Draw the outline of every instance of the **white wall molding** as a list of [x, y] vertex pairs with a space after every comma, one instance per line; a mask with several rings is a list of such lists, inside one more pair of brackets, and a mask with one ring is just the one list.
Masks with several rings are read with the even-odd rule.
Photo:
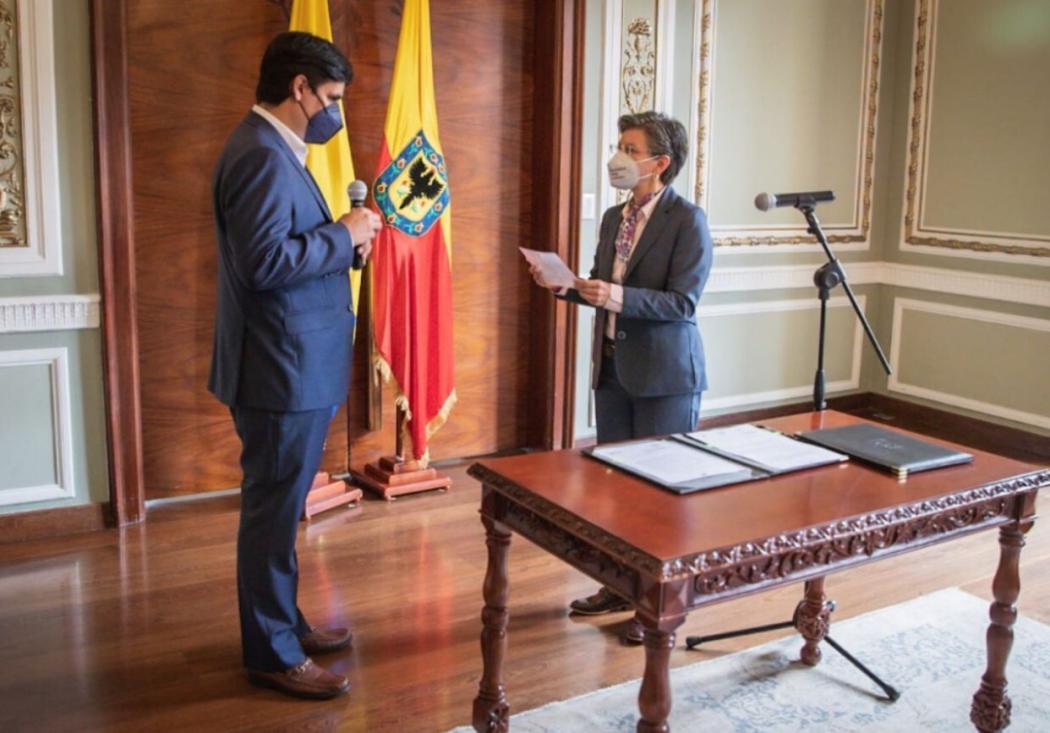
[[[703, 399], [701, 403], [702, 414], [724, 409], [812, 396], [813, 382], [803, 385]], [[711, 305], [702, 308], [700, 312], [704, 318], [712, 318], [768, 312], [778, 312], [808, 310], [819, 311], [819, 302], [814, 298]], [[834, 380], [826, 383], [826, 394], [831, 394], [859, 388], [862, 359], [863, 336], [859, 320], [854, 319], [850, 375], [848, 379]], [[833, 297], [828, 300], [828, 308], [851, 308], [847, 297]], [[860, 294], [857, 298], [861, 310], [865, 311], [866, 301], [864, 296]]]
[[657, 58], [654, 110], [673, 115], [672, 103], [674, 98], [674, 62], [676, 17], [674, 0], [657, 0], [656, 32]]
[[21, 130], [24, 153], [25, 212], [28, 247], [0, 247], [0, 277], [52, 276], [63, 274], [61, 243], [61, 221], [59, 196], [58, 151], [52, 11], [53, 0], [21, 0], [17, 3], [18, 21], [19, 74], [21, 89], [22, 125]]
[[[1042, 307], [1050, 307], [1050, 281], [879, 261], [841, 263], [851, 285], [879, 284], [924, 290], [946, 294], [986, 299]], [[724, 293], [797, 288], [813, 288], [812, 277], [819, 264], [758, 267], [713, 267], [705, 293]]]
[[100, 327], [100, 296], [96, 294], [82, 295], [35, 296], [23, 297], [0, 297], [0, 333], [33, 332], [63, 330], [94, 329]]
[[1027, 412], [1000, 405], [907, 383], [900, 380], [900, 345], [905, 311], [923, 312], [1042, 332], [1050, 332], [1050, 319], [1035, 318], [905, 298], [896, 298], [894, 304], [890, 360], [893, 371], [889, 379], [888, 387], [891, 391], [922, 398], [1050, 430], [1050, 416]]
[[56, 483], [0, 490], [0, 505], [7, 505], [57, 499], [74, 499], [76, 495], [73, 468], [72, 418], [69, 381], [68, 350], [65, 346], [47, 349], [0, 351], [0, 372], [5, 367], [28, 366], [46, 366], [50, 368], [53, 437]]
[[[861, 251], [869, 248], [878, 112], [878, 76], [882, 55], [883, 21], [883, 0], [865, 0], [864, 46], [861, 50], [859, 69], [860, 104], [856, 121], [857, 137], [854, 182], [854, 208], [849, 222], [824, 222], [823, 226], [831, 242], [837, 244], [840, 251]], [[720, 0], [697, 0], [693, 42], [699, 54], [695, 60], [692, 89], [695, 124], [691, 121], [692, 141], [690, 163], [693, 200], [706, 210], [712, 184], [713, 92], [714, 82], [717, 5]], [[820, 250], [808, 233], [805, 222], [794, 226], [769, 226], [750, 224], [723, 224], [710, 226], [715, 245], [729, 249], [735, 254], [760, 254], [772, 252], [803, 252]]]
[[616, 190], [608, 182], [607, 163], [611, 150], [618, 142], [618, 120], [620, 113], [620, 95], [622, 32], [622, 21], [623, 11], [622, 0], [606, 0], [603, 5], [602, 42], [602, 58], [600, 71], [601, 89], [599, 104], [599, 148], [596, 163], [597, 210], [595, 220], [589, 224], [594, 227], [597, 236], [602, 215], [616, 200]]
[[925, 290], [947, 294], [995, 300], [1006, 302], [1050, 308], [1050, 281], [947, 269], [907, 265], [896, 263], [883, 262], [881, 280], [883, 284]]
[[912, 56], [912, 76], [909, 109], [908, 145], [909, 155], [906, 171], [900, 250], [950, 257], [961, 257], [1050, 266], [1050, 233], [1021, 233], [1002, 231], [981, 231], [959, 227], [934, 227], [926, 225], [926, 205], [929, 174], [929, 139], [933, 110], [939, 0], [917, 0], [914, 23], [915, 40]]
[[[813, 276], [820, 263], [809, 265], [795, 265], [744, 267], [713, 267], [704, 293], [743, 292], [758, 290], [767, 290], [801, 288], [813, 288]], [[874, 284], [881, 283], [884, 262], [862, 262], [860, 263], [842, 263], [851, 285]]]

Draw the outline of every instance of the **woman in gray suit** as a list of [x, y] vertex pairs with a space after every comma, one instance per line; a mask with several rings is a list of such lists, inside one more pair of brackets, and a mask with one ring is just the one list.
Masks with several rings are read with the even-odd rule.
[[[687, 132], [680, 122], [655, 111], [621, 116], [618, 123], [620, 135], [616, 152], [607, 163], [611, 185], [631, 193], [626, 203], [609, 208], [602, 217], [594, 263], [588, 280], [577, 280], [575, 288], [556, 292], [557, 296], [597, 309], [592, 350], [592, 385], [595, 395], [598, 443], [605, 443], [695, 430], [698, 421], [701, 393], [707, 387], [703, 346], [696, 319], [696, 308], [712, 264], [712, 244], [704, 211], [676, 193], [670, 185], [687, 160]], [[573, 602], [570, 607], [577, 614], [594, 615], [629, 609], [629, 604], [605, 587], [593, 595]], [[641, 643], [641, 626], [636, 617], [628, 626], [624, 640]], [[532, 276], [540, 286], [549, 287], [535, 267]]]

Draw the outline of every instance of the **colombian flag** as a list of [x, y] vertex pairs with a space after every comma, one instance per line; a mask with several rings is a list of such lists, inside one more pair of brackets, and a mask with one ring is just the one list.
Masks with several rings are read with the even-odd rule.
[[[348, 184], [356, 178], [353, 166], [343, 107], [340, 101], [339, 108], [344, 124], [343, 128], [325, 144], [308, 146], [307, 167], [314, 178], [334, 218], [337, 219], [351, 210], [347, 190]], [[333, 40], [328, 4], [328, 0], [294, 0], [291, 11], [289, 30], [306, 32], [329, 41]], [[358, 312], [361, 277], [361, 270], [350, 270], [350, 278], [354, 310]]]
[[402, 21], [373, 196], [384, 225], [376, 239], [373, 254], [373, 301], [376, 365], [386, 379], [396, 380], [396, 404], [406, 411], [405, 436], [413, 456], [425, 466], [429, 459], [428, 440], [444, 423], [454, 404], [451, 278], [451, 215], [448, 176], [439, 138], [434, 91], [428, 0], [405, 0]]

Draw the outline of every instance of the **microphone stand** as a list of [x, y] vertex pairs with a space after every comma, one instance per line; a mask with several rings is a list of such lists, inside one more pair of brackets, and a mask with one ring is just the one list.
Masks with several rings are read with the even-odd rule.
[[[813, 277], [820, 301], [820, 319], [818, 343], [818, 364], [815, 376], [813, 396], [814, 411], [826, 410], [825, 389], [824, 356], [827, 302], [832, 289], [841, 284], [887, 375], [891, 374], [891, 367], [849, 285], [840, 263], [832, 251], [815, 214], [815, 201], [800, 200], [797, 207], [804, 215], [809, 225], [808, 231], [815, 236], [822, 246], [828, 261], [816, 270]], [[686, 648], [692, 651], [702, 643], [787, 628], [795, 628], [801, 631], [803, 626], [809, 627], [811, 635], [813, 626], [820, 626], [820, 637], [816, 641], [825, 641], [849, 662], [877, 685], [885, 694], [890, 703], [900, 698], [900, 692], [878, 676], [827, 634], [828, 618], [837, 606], [835, 600], [825, 599], [817, 615], [807, 608], [808, 600], [800, 601], [791, 620], [772, 624], [709, 635], [686, 637]], [[811, 586], [823, 596], [823, 576], [805, 583], [807, 599], [811, 594]], [[821, 659], [818, 648], [815, 658], [809, 658], [803, 652], [803, 661], [811, 666]]]
[[798, 209], [802, 212], [808, 223], [808, 232], [815, 236], [825, 252], [828, 262], [816, 270], [813, 277], [820, 301], [820, 320], [818, 342], [817, 368], [814, 381], [813, 400], [814, 411], [823, 411], [827, 408], [824, 363], [824, 356], [826, 321], [826, 309], [831, 290], [841, 284], [857, 317], [862, 325], [869, 341], [876, 353], [886, 374], [890, 375], [893, 371], [866, 317], [858, 304], [839, 261], [832, 251], [815, 213], [815, 203], [800, 202]]

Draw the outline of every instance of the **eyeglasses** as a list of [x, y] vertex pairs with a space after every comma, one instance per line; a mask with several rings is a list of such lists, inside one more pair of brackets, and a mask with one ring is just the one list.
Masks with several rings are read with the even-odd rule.
[[648, 151], [644, 151], [639, 149], [632, 144], [629, 144], [621, 146], [617, 144], [610, 144], [608, 147], [608, 153], [610, 156], [614, 154], [618, 151], [621, 151], [631, 156], [640, 155], [644, 157], [653, 157]]

